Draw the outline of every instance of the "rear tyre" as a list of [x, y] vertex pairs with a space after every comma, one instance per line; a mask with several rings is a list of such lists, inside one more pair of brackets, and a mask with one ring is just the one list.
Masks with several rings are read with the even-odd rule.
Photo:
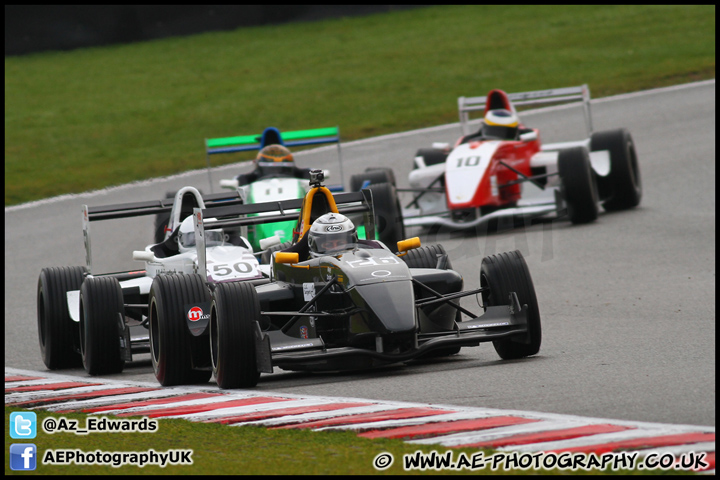
[[395, 179], [393, 171], [389, 168], [377, 167], [368, 167], [364, 173], [352, 175], [350, 179], [350, 191], [359, 191], [365, 183], [367, 181], [371, 185], [383, 183], [389, 183], [395, 186]]
[[588, 150], [583, 147], [574, 147], [560, 150], [558, 158], [558, 170], [561, 181], [561, 188], [567, 204], [569, 218], [573, 224], [590, 223], [598, 218], [598, 194], [595, 176], [591, 166]]
[[481, 287], [489, 287], [489, 291], [482, 292], [484, 304], [488, 306], [509, 305], [509, 292], [516, 292], [520, 304], [524, 309], [527, 304], [527, 313], [528, 331], [527, 335], [520, 338], [510, 338], [492, 341], [497, 353], [503, 359], [515, 359], [530, 356], [539, 352], [542, 337], [540, 316], [534, 286], [526, 263], [520, 251], [512, 251], [489, 256], [484, 258], [481, 264], [480, 279]]
[[251, 284], [240, 282], [218, 283], [213, 295], [210, 323], [210, 348], [214, 375], [219, 387], [224, 389], [253, 387], [257, 385], [260, 374], [257, 367], [254, 326], [255, 322], [260, 320], [260, 304], [255, 289]]
[[208, 382], [211, 375], [211, 370], [197, 370], [193, 364], [194, 355], [201, 357], [204, 351], [207, 355], [207, 336], [194, 337], [190, 332], [186, 322], [185, 306], [190, 304], [211, 303], [210, 293], [198, 274], [186, 274], [184, 275], [163, 275], [155, 277], [150, 291], [149, 312], [149, 326], [152, 362], [155, 375], [161, 385], [166, 386]]
[[385, 176], [385, 180], [377, 182], [375, 183], [386, 183], [384, 182], [390, 183], [394, 186], [397, 186], [394, 172], [391, 168], [387, 167], [369, 167], [365, 169], [365, 173], [372, 172], [384, 172]]
[[53, 370], [57, 369], [78, 367], [83, 363], [79, 350], [79, 324], [70, 318], [66, 292], [80, 290], [86, 271], [85, 267], [74, 267], [52, 267], [42, 269], [38, 279], [37, 294], [37, 314], [38, 336], [42, 359], [48, 369]]
[[[433, 244], [410, 250], [404, 255], [401, 257], [410, 268], [437, 268], [438, 256], [447, 254], [444, 248], [441, 244]], [[450, 260], [448, 259], [447, 264], [447, 269], [453, 269]]]
[[605, 211], [611, 211], [632, 208], [640, 204], [642, 196], [642, 186], [639, 166], [636, 151], [632, 137], [627, 129], [618, 129], [594, 133], [591, 138], [591, 151], [608, 150], [610, 153], [610, 172], [607, 177], [599, 177], [598, 182], [603, 198], [607, 198], [602, 204]]
[[[422, 148], [417, 151], [415, 157], [423, 157], [424, 162], [426, 166], [430, 166], [442, 163], [446, 161], [448, 154], [445, 150], [436, 149], [432, 148]], [[417, 169], [418, 167], [413, 158], [413, 169]]]
[[117, 279], [112, 277], [87, 277], [82, 285], [80, 296], [80, 342], [83, 365], [86, 371], [91, 375], [109, 374], [122, 372], [125, 362], [122, 355], [120, 321], [124, 322], [125, 318], [122, 289]]
[[387, 247], [393, 251], [397, 251], [397, 242], [405, 238], [405, 232], [401, 208], [395, 187], [388, 183], [381, 183], [369, 186], [372, 194], [375, 216], [375, 221], [379, 240], [384, 243]]

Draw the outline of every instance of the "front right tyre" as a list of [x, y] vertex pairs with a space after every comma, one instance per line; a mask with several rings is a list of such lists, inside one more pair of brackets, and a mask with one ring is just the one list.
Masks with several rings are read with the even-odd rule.
[[584, 147], [574, 147], [561, 150], [558, 155], [558, 172], [562, 183], [561, 190], [567, 203], [568, 215], [573, 224], [590, 223], [598, 218], [598, 190], [595, 175], [591, 165], [588, 150]]
[[[430, 245], [425, 245], [418, 248], [407, 251], [406, 254], [401, 257], [408, 266], [410, 268], [437, 268], [438, 261], [438, 257], [446, 254], [444, 247], [440, 244], [434, 244]], [[448, 258], [446, 265], [446, 269], [453, 269], [450, 261]]]
[[109, 374], [122, 372], [125, 363], [122, 354], [120, 321], [124, 322], [125, 318], [122, 290], [117, 279], [113, 277], [87, 277], [83, 283], [80, 292], [80, 342], [83, 364], [86, 371], [91, 375]]
[[598, 185], [607, 198], [603, 201], [603, 208], [607, 211], [612, 211], [632, 208], [640, 204], [642, 196], [642, 185], [637, 155], [632, 137], [628, 130], [624, 129], [608, 130], [592, 134], [590, 147], [592, 151], [608, 150], [610, 155], [610, 172], [607, 177], [598, 177]]
[[184, 274], [182, 275], [160, 275], [155, 278], [151, 287], [149, 305], [149, 327], [151, 351], [151, 358], [155, 375], [160, 384], [164, 386], [181, 385], [207, 382], [211, 375], [210, 369], [202, 369], [193, 364], [193, 358], [199, 358], [207, 349], [207, 336], [194, 337], [187, 326], [185, 305], [210, 304], [210, 293], [199, 274]]
[[[417, 150], [415, 157], [422, 157], [426, 167], [446, 162], [449, 152], [441, 149], [431, 148], [422, 148]], [[417, 169], [418, 167], [413, 158], [413, 169]]]

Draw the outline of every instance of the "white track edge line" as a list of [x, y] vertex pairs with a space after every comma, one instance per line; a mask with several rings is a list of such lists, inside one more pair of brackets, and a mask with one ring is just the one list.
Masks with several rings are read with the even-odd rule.
[[[140, 186], [146, 186], [165, 181], [173, 180], [202, 173], [208, 171], [203, 168], [188, 171], [168, 176], [136, 181], [125, 184], [108, 187], [101, 189], [71, 194], [66, 194], [7, 207], [5, 207], [5, 214], [12, 212], [45, 205], [60, 201], [78, 198], [84, 198], [97, 195], [103, 195], [122, 190]], [[700, 87], [715, 84], [715, 79], [701, 81], [622, 94], [590, 100], [592, 104], [603, 103], [648, 95], [675, 91], [690, 88]], [[459, 123], [452, 123], [408, 131], [388, 134], [342, 143], [347, 147], [383, 141], [452, 128], [459, 128]], [[574, 104], [545, 107], [523, 111], [523, 116], [531, 115], [568, 108], [573, 108]], [[312, 155], [322, 151], [337, 148], [334, 146], [326, 146], [305, 150], [295, 153], [296, 156]], [[243, 161], [211, 168], [215, 172], [236, 167], [248, 161]]]

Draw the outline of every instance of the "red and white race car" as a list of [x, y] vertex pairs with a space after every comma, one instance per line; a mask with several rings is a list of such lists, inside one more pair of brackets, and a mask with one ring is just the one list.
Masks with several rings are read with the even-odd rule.
[[[491, 90], [486, 97], [458, 98], [460, 121], [463, 134], [451, 149], [448, 143], [418, 150], [409, 179], [410, 188], [397, 190], [413, 192], [413, 199], [403, 212], [405, 226], [443, 226], [458, 229], [475, 228], [504, 218], [509, 219], [568, 216], [573, 223], [593, 222], [598, 217], [598, 202], [608, 211], [632, 208], [640, 203], [642, 191], [638, 161], [631, 134], [624, 128], [598, 132], [592, 132], [589, 88], [584, 86], [508, 94], [501, 90]], [[584, 140], [541, 145], [538, 129], [528, 128], [520, 122], [515, 106], [567, 102], [582, 101], [589, 136]], [[479, 131], [469, 132], [469, 113], [473, 111], [484, 111]]]

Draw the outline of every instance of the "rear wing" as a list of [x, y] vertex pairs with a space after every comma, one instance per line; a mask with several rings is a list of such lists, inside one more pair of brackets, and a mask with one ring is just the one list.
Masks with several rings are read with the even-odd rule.
[[[205, 231], [215, 229], [246, 226], [292, 220], [298, 220], [305, 198], [292, 199], [265, 203], [224, 205], [218, 204], [208, 206], [204, 209], [195, 208], [193, 212], [198, 260], [198, 272], [207, 271], [205, 252]], [[357, 192], [334, 193], [333, 197], [339, 213], [346, 215], [363, 214], [363, 220], [366, 230], [366, 238], [375, 238], [375, 216], [371, 190], [364, 189]]]
[[206, 139], [205, 144], [208, 174], [212, 192], [212, 180], [210, 174], [210, 155], [259, 150], [268, 144], [278, 143], [288, 147], [328, 144], [333, 143], [337, 144], [340, 167], [341, 184], [344, 185], [339, 127], [332, 127], [282, 132], [273, 127], [268, 127], [262, 134]]
[[[86, 264], [88, 273], [92, 274], [92, 259], [90, 233], [90, 222], [104, 220], [135, 217], [155, 214], [172, 211], [174, 201], [174, 197], [157, 200], [91, 207], [82, 204], [83, 228], [83, 235], [86, 254]], [[237, 193], [223, 192], [224, 193], [201, 195], [206, 207], [221, 204], [230, 205], [242, 204], [242, 200]]]
[[[514, 93], [506, 94], [513, 105], [533, 105], [555, 103], [567, 103], [577, 101], [583, 102], [585, 121], [589, 137], [593, 130], [590, 106], [590, 91], [588, 86], [585, 84], [580, 86], [536, 91]], [[461, 127], [463, 136], [471, 133], [469, 126], [469, 112], [484, 110], [488, 98], [484, 97], [458, 97], [458, 107]]]

